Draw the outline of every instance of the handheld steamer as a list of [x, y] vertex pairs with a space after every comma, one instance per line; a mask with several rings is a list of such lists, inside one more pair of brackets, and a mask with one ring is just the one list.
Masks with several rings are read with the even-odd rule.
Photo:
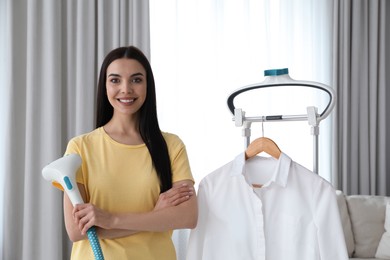
[[[75, 178], [76, 172], [81, 164], [81, 157], [77, 154], [70, 154], [54, 161], [43, 168], [42, 173], [45, 180], [52, 182], [56, 182], [60, 184], [63, 188], [64, 192], [66, 192], [71, 201], [74, 207], [77, 204], [83, 204], [84, 202], [80, 194]], [[96, 260], [104, 260], [103, 254], [100, 245], [95, 227], [91, 227], [87, 232], [87, 235]]]

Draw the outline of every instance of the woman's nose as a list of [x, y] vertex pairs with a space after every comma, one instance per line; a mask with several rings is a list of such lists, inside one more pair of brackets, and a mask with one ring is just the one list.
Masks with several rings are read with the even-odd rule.
[[131, 84], [132, 83], [125, 82], [127, 83], [123, 83], [121, 88], [121, 92], [124, 93], [132, 93], [133, 91]]

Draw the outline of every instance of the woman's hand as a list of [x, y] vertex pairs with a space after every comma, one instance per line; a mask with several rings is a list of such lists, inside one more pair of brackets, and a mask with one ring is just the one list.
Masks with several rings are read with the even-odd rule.
[[189, 200], [190, 197], [194, 195], [194, 188], [185, 183], [182, 184], [177, 186], [172, 187], [172, 188], [165, 192], [160, 194], [159, 198], [155, 206], [154, 210], [157, 210], [169, 207], [176, 206], [188, 200]]
[[111, 218], [112, 218], [111, 214], [101, 209], [90, 203], [85, 204], [79, 204], [74, 207], [72, 214], [75, 222], [80, 230], [82, 235], [86, 234], [88, 229], [93, 226], [98, 226], [105, 229], [110, 229]]
[[[74, 206], [72, 213], [73, 220], [78, 228], [82, 235], [85, 235], [87, 231], [90, 227], [95, 226], [102, 228], [100, 231], [105, 230], [109, 231], [114, 231], [114, 229], [118, 229], [115, 224], [117, 218], [118, 220], [118, 214], [113, 214], [109, 212], [103, 210], [90, 203], [80, 204]], [[161, 194], [160, 195], [156, 204], [153, 211], [156, 211], [167, 208], [177, 206], [185, 202], [190, 200], [195, 194], [193, 186], [186, 183], [177, 183], [169, 190]], [[126, 236], [132, 234], [136, 232], [136, 230], [130, 231], [123, 227], [119, 227], [119, 230], [126, 230]], [[122, 237], [124, 236], [121, 232], [121, 235], [117, 236], [117, 235], [114, 236], [106, 234], [103, 236], [108, 238], [117, 237]], [[80, 239], [75, 237], [74, 241], [78, 241]]]

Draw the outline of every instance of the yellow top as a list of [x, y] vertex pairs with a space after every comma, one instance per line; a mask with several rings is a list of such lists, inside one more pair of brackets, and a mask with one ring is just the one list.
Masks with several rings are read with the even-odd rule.
[[[159, 179], [153, 166], [150, 154], [145, 144], [137, 145], [124, 145], [113, 140], [101, 127], [89, 133], [73, 138], [68, 145], [66, 154], [77, 153], [82, 157], [82, 164], [76, 175], [77, 182], [84, 184], [89, 202], [104, 210], [111, 212], [147, 212], [153, 210], [160, 193]], [[173, 231], [169, 232], [141, 232], [127, 237], [115, 239], [99, 239], [105, 259], [125, 259], [150, 260], [154, 259], [165, 260], [172, 260], [177, 258], [171, 236]], [[168, 147], [172, 168], [173, 182], [184, 180], [193, 180], [185, 146], [178, 136], [163, 132]], [[71, 259], [78, 260], [94, 259], [93, 253], [88, 240], [84, 240], [73, 243]]]

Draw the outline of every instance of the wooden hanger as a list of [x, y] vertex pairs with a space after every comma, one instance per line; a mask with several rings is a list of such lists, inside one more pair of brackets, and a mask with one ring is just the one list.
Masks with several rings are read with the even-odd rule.
[[273, 157], [277, 159], [279, 159], [281, 152], [281, 151], [275, 142], [269, 138], [265, 137], [261, 137], [254, 140], [254, 141], [250, 143], [245, 152], [245, 156], [246, 160], [251, 158], [262, 152], [265, 152]]

